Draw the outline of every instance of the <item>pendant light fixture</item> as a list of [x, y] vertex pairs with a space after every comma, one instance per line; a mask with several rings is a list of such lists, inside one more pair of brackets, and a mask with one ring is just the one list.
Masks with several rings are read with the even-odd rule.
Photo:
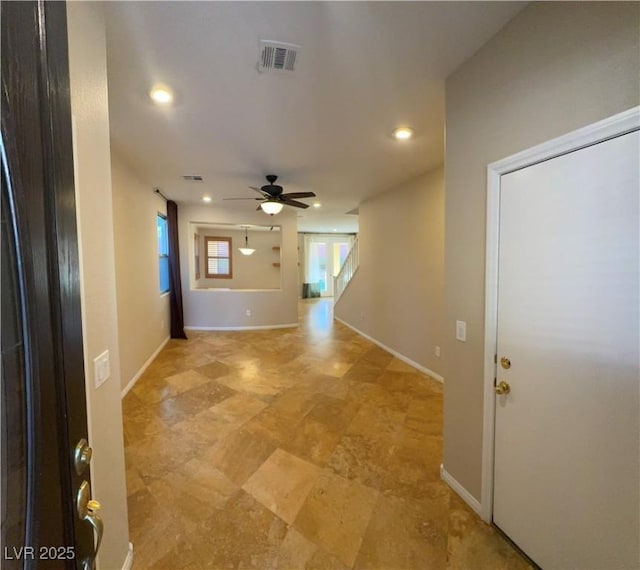
[[248, 256], [254, 253], [255, 249], [249, 247], [248, 240], [248, 226], [245, 226], [245, 243], [244, 247], [242, 247], [238, 248], [240, 252], [244, 255]]

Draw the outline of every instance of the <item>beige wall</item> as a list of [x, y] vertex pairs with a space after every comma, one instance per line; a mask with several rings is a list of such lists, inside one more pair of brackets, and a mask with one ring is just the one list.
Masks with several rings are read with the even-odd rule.
[[[211, 328], [273, 326], [297, 324], [297, 220], [295, 212], [286, 208], [272, 220], [262, 212], [227, 210], [213, 206], [180, 205], [178, 209], [179, 215], [179, 228], [181, 273], [183, 288], [184, 319], [185, 327]], [[276, 290], [249, 291], [245, 290], [208, 290], [192, 288], [190, 278], [194, 271], [193, 254], [194, 241], [192, 224], [248, 224], [263, 225], [271, 221], [281, 226], [281, 288]], [[251, 311], [251, 316], [246, 315], [247, 310]]]
[[[640, 69], [639, 25], [640, 7], [638, 3], [592, 3], [536, 2], [530, 4], [476, 54], [449, 77], [446, 84], [446, 212], [445, 305], [443, 371], [446, 378], [444, 406], [444, 465], [448, 472], [476, 498], [480, 500], [483, 402], [484, 290], [486, 166], [492, 162], [639, 104], [638, 73]], [[467, 343], [455, 341], [455, 320], [467, 321]]]
[[121, 387], [125, 388], [147, 361], [169, 336], [169, 295], [160, 293], [157, 240], [156, 219], [158, 213], [166, 214], [166, 202], [147, 185], [140, 180], [122, 157], [112, 151], [112, 175], [116, 281]]
[[[245, 256], [238, 251], [238, 247], [244, 247], [245, 239], [245, 234], [243, 230], [233, 230], [217, 228], [199, 228], [198, 232], [200, 248], [200, 279], [195, 282], [195, 287], [200, 288], [266, 289], [279, 289], [281, 285], [281, 274], [279, 265], [274, 267], [274, 263], [280, 263], [281, 232], [276, 230], [270, 231], [248, 231], [249, 246], [256, 250], [251, 256]], [[232, 279], [220, 279], [206, 278], [206, 252], [204, 236], [221, 237], [230, 237], [232, 241]]]
[[[81, 271], [82, 303], [89, 439], [94, 452], [91, 467], [92, 496], [101, 502], [105, 533], [99, 556], [99, 567], [105, 570], [121, 569], [128, 551], [128, 527], [121, 405], [114, 251], [106, 59], [105, 30], [101, 3], [67, 3], [72, 113], [74, 122], [74, 155]], [[98, 388], [94, 388], [92, 360], [105, 350], [110, 350], [111, 377]]]
[[335, 307], [334, 315], [425, 368], [442, 375], [440, 360], [434, 353], [435, 346], [441, 344], [441, 327], [443, 303], [444, 215], [444, 199], [443, 170], [440, 168], [366, 201], [359, 206], [359, 241], [360, 267]]

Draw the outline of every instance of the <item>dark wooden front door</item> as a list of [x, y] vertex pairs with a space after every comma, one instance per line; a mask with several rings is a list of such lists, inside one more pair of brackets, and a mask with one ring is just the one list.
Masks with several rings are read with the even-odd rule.
[[88, 466], [79, 475], [74, 462], [74, 450], [80, 439], [87, 439], [86, 407], [76, 221], [66, 21], [66, 5], [61, 2], [0, 2], [1, 38], [2, 246], [1, 250], [2, 450], [2, 568], [92, 568], [94, 555], [93, 526], [78, 516], [76, 498], [82, 482], [91, 480]]

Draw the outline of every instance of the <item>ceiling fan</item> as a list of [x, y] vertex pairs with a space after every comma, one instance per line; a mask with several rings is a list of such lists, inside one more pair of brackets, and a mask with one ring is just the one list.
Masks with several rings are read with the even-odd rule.
[[262, 202], [257, 209], [261, 209], [266, 213], [272, 215], [279, 213], [282, 209], [284, 205], [287, 205], [299, 208], [308, 208], [309, 205], [295, 199], [315, 197], [317, 195], [313, 192], [297, 192], [284, 194], [282, 186], [274, 184], [278, 177], [272, 174], [268, 174], [265, 179], [270, 183], [259, 188], [251, 186], [249, 187], [262, 195], [260, 198], [225, 198], [225, 200], [258, 200]]

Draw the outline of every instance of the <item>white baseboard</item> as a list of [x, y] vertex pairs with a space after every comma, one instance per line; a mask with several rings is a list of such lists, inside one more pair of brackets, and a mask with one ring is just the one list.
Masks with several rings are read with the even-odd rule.
[[139, 370], [135, 375], [129, 382], [121, 392], [121, 399], [123, 399], [126, 395], [134, 386], [137, 381], [141, 376], [147, 368], [160, 352], [164, 347], [170, 339], [169, 335], [159, 346], [149, 358], [145, 362]]
[[343, 320], [334, 316], [334, 319], [346, 326], [358, 334], [382, 348], [400, 360], [426, 374], [435, 380], [440, 382], [444, 382], [444, 378], [440, 375], [405, 356], [365, 333]]
[[251, 326], [241, 326], [219, 327], [206, 327], [185, 325], [184, 330], [202, 331], [237, 331], [260, 330], [265, 330], [297, 327], [299, 323], [290, 323], [288, 324], [269, 325]]
[[481, 503], [474, 497], [453, 477], [448, 473], [441, 463], [440, 468], [441, 479], [451, 487], [469, 506], [473, 510], [479, 515], [481, 515]]
[[129, 541], [128, 552], [123, 565], [122, 570], [131, 570], [133, 566], [134, 554], [133, 548], [133, 544]]

